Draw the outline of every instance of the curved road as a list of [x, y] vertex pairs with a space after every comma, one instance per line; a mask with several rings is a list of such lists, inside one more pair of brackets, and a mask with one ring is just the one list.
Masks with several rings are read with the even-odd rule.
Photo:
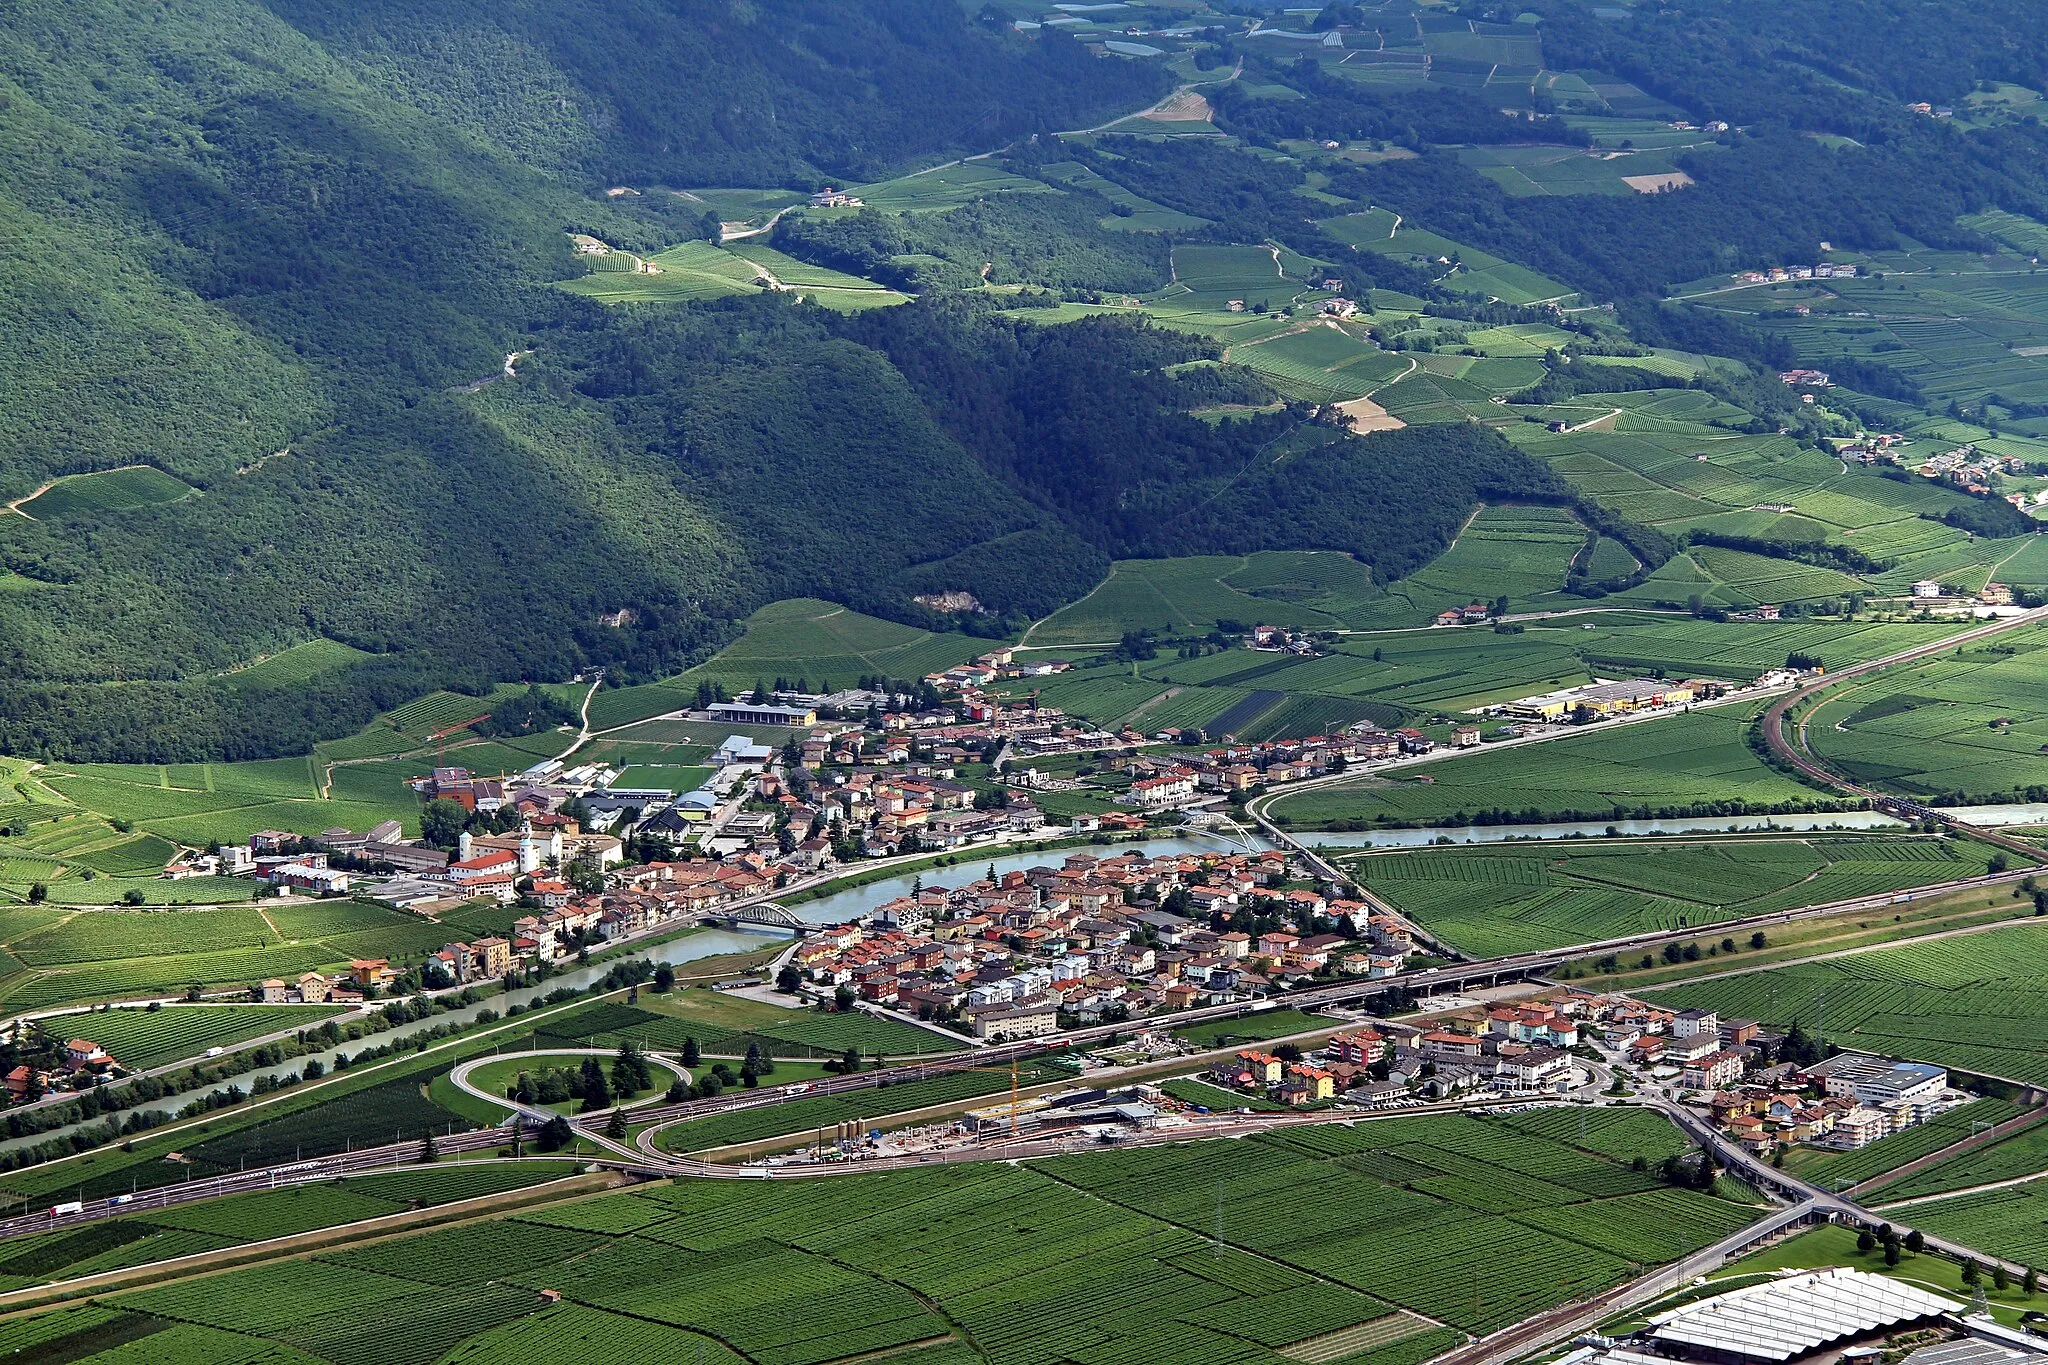
[[1796, 707], [1835, 686], [1902, 664], [1920, 661], [2007, 631], [2048, 622], [2048, 606], [2010, 617], [2002, 618], [1928, 644], [1855, 665], [1788, 693], [1770, 706], [1763, 716], [1763, 737], [1773, 753], [1812, 780], [1906, 813], [1932, 819], [1998, 846], [2032, 857], [2040, 856], [2040, 848], [1996, 832], [1969, 825], [1936, 809], [1858, 783], [1829, 769], [1809, 747], [1805, 719], [1797, 725], [1796, 742], [1786, 735], [1786, 720]]

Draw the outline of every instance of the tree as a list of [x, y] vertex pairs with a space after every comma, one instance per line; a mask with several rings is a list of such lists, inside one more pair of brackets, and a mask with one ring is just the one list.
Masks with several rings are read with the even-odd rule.
[[435, 1136], [429, 1131], [424, 1137], [418, 1159], [422, 1163], [433, 1163], [438, 1161], [438, 1149]]
[[40, 904], [46, 901], [48, 897], [48, 886], [40, 881], [31, 885], [28, 894], [28, 900], [30, 904]]
[[603, 1068], [595, 1057], [585, 1057], [581, 1069], [581, 1108], [583, 1112], [595, 1112], [610, 1106], [612, 1098]]
[[841, 1070], [843, 1074], [855, 1074], [861, 1070], [861, 1059], [858, 1050], [853, 1048], [848, 1048], [842, 1054], [840, 1061]]
[[651, 1068], [645, 1057], [636, 1044], [629, 1041], [620, 1047], [610, 1070], [610, 1085], [621, 1099], [628, 1099], [651, 1087], [653, 1083]]
[[658, 993], [669, 993], [674, 987], [676, 976], [673, 966], [667, 963], [662, 963], [656, 967], [653, 977], [653, 988]]
[[138, 887], [124, 892], [122, 900], [126, 904], [132, 906], [142, 906], [145, 902], [145, 895]]
[[718, 1073], [714, 1072], [705, 1076], [697, 1083], [700, 1094], [706, 1098], [715, 1097], [721, 1093], [724, 1088], [724, 1084]]
[[620, 1141], [628, 1137], [628, 1124], [622, 1108], [614, 1107], [611, 1112], [604, 1131], [606, 1137], [614, 1141]]
[[702, 1058], [699, 1046], [696, 1038], [692, 1035], [685, 1037], [681, 1053], [681, 1058], [685, 1067], [695, 1068]]
[[2022, 1279], [2022, 1290], [2029, 1298], [2038, 1293], [2039, 1285], [2037, 1271], [2030, 1265], [2025, 1267]]
[[701, 217], [699, 223], [699, 235], [705, 240], [715, 245], [722, 243], [723, 237], [723, 225], [720, 215], [714, 210], [707, 210]]
[[1759, 950], [1767, 946], [1767, 935], [1760, 930], [1753, 933], [1749, 939], [1749, 947], [1753, 950]]
[[1925, 1247], [1925, 1237], [1917, 1228], [1907, 1233], [1904, 1243], [1907, 1250], [1916, 1254], [1921, 1253]]
[[556, 1114], [543, 1126], [535, 1144], [542, 1151], [556, 1151], [566, 1146], [573, 1140], [574, 1131], [566, 1117]]
[[1978, 1286], [1981, 1280], [1981, 1267], [1975, 1257], [1965, 1257], [1961, 1272], [1961, 1282], [1972, 1287]]
[[841, 984], [836, 989], [834, 995], [835, 1008], [840, 1012], [847, 1012], [853, 1009], [856, 998], [855, 993], [849, 985]]
[[2010, 1278], [2008, 1272], [2002, 1263], [1994, 1263], [1993, 1270], [1993, 1288], [1999, 1292], [2006, 1292], [2010, 1287]]
[[1899, 1265], [1901, 1259], [1900, 1244], [1895, 1238], [1884, 1243], [1884, 1262], [1887, 1267], [1895, 1267]]
[[786, 963], [778, 972], [776, 979], [776, 989], [783, 994], [794, 994], [798, 991], [801, 981], [801, 974], [793, 964]]
[[459, 803], [443, 798], [438, 798], [425, 805], [420, 817], [421, 837], [426, 843], [442, 848], [454, 848], [467, 823], [469, 813]]

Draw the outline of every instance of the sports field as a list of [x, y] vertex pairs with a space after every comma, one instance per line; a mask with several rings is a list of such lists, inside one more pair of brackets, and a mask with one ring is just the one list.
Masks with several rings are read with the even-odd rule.
[[[1662, 1184], [1628, 1168], [1634, 1155], [1655, 1161], [1684, 1145], [1666, 1123], [1644, 1113], [1610, 1111], [1586, 1115], [1531, 1114], [1508, 1120], [1406, 1119], [1259, 1139], [818, 1181], [681, 1183], [533, 1207], [517, 1214], [115, 1295], [78, 1316], [39, 1320], [42, 1349], [64, 1350], [73, 1334], [144, 1335], [158, 1347], [225, 1352], [279, 1342], [332, 1359], [486, 1361], [566, 1356], [595, 1344], [639, 1358], [813, 1364], [918, 1345], [917, 1360], [1017, 1365], [1144, 1360], [1335, 1360], [1414, 1365], [1465, 1339], [1693, 1250], [1748, 1223], [1756, 1210]], [[320, 1216], [339, 1190], [261, 1209], [280, 1228]], [[558, 1291], [562, 1302], [536, 1307], [540, 1288]]]
[[2030, 921], [1990, 931], [1872, 950], [1825, 961], [1771, 969], [1650, 991], [1657, 1002], [1678, 1008], [1701, 1007], [1782, 1026], [1795, 1022], [1841, 1046], [1912, 1058], [2037, 1084], [2048, 1082], [2048, 990], [2042, 983], [2048, 971], [2048, 922]]
[[[1612, 938], [1658, 929], [1710, 928], [1720, 921], [1916, 887], [1984, 874], [1986, 847], [1934, 836], [1831, 834], [1796, 837], [1764, 836], [1542, 843], [1356, 855], [1341, 861], [1365, 886], [1448, 941], [1475, 956], [1494, 956]], [[1716, 944], [1709, 931], [1706, 944], [1717, 954], [1747, 948], [1746, 933]]]

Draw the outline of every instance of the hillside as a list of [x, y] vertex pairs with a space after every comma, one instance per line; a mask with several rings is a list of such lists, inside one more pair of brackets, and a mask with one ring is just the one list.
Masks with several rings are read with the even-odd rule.
[[[2048, 380], [2028, 252], [2048, 241], [2038, 118], [2023, 114], [2044, 46], [2039, 20], [2011, 6], [2012, 43], [1978, 34], [1954, 7], [1894, 7], [1939, 61], [1900, 54], [1825, 5], [1797, 21], [1826, 57], [1781, 42], [1770, 11], [1745, 1], [1700, 23], [1649, 12], [1622, 20], [1570, 0], [1515, 14], [1423, 15], [1409, 2], [1331, 9], [1309, 48], [1210, 6], [1096, 14], [938, 0], [632, 0], [602, 5], [220, 0], [161, 8], [38, 2], [0, 20], [0, 321], [14, 343], [0, 360], [0, 753], [158, 763], [300, 754], [417, 695], [604, 668], [613, 683], [649, 683], [703, 662], [766, 602], [813, 596], [909, 625], [1012, 637], [1102, 585], [1113, 560], [1336, 550], [1381, 589], [1432, 564], [1484, 499], [1566, 508], [1585, 538], [1536, 584], [1474, 583], [1492, 597], [1584, 596], [1705, 609], [1890, 594], [1920, 579], [2039, 587], [2023, 508], [2048, 495]], [[1728, 272], [1826, 257], [1855, 284], [1742, 294]], [[233, 669], [314, 641], [336, 661], [288, 685], [230, 689]], [[1998, 458], [2000, 484], [1912, 477], [1902, 466], [1971, 444]], [[1894, 471], [1836, 460], [1865, 427], [1902, 433]], [[1833, 372], [1826, 394], [1794, 392], [1773, 371], [1798, 361]], [[955, 592], [983, 609], [944, 618], [915, 599]], [[1962, 119], [1915, 112], [1916, 97], [1964, 101]]]
[[[1156, 71], [1096, 61], [1072, 40], [996, 35], [945, 2], [491, 7], [337, 6], [213, 0], [181, 8], [29, 4], [0, 21], [0, 220], [5, 220], [0, 491], [21, 501], [65, 473], [153, 465], [194, 490], [179, 500], [47, 497], [0, 519], [0, 561], [13, 575], [0, 599], [0, 748], [134, 759], [297, 751], [437, 683], [564, 675], [592, 659], [651, 674], [710, 650], [775, 582], [834, 588], [726, 514], [776, 506], [773, 457], [804, 445], [806, 421], [870, 437], [879, 459], [858, 487], [972, 490], [978, 473], [867, 353], [843, 344], [782, 349], [778, 322], [740, 342], [760, 363], [727, 403], [781, 409], [792, 426], [752, 456], [723, 451], [717, 412], [697, 413], [713, 452], [750, 468], [703, 491], [664, 454], [637, 450], [574, 403], [456, 392], [529, 350], [542, 392], [572, 395], [545, 376], [553, 353], [604, 352], [618, 319], [544, 286], [578, 272], [563, 231], [598, 231], [630, 246], [660, 243], [659, 215], [626, 216], [595, 190], [626, 174], [693, 184], [850, 176], [1139, 106], [1161, 87]], [[252, 706], [200, 679], [314, 636], [378, 656]], [[925, 508], [927, 535], [957, 548], [1029, 525], [1036, 515], [997, 494]], [[938, 122], [972, 87], [991, 116]], [[631, 602], [634, 628], [598, 631], [598, 613]], [[543, 103], [573, 111], [556, 121], [529, 117]], [[820, 403], [808, 414], [785, 406], [798, 390]]]

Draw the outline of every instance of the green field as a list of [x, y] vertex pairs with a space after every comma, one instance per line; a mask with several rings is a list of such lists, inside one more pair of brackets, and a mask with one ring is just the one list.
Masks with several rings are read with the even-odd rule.
[[680, 1051], [687, 1040], [694, 1040], [705, 1054], [716, 1057], [741, 1057], [757, 1042], [770, 1057], [799, 1059], [837, 1057], [850, 1048], [868, 1057], [900, 1057], [956, 1051], [962, 1044], [936, 1032], [897, 1019], [860, 1012], [838, 1013], [786, 1008], [705, 987], [687, 987], [667, 993], [645, 992], [636, 1006], [613, 1005], [581, 1013], [575, 1032], [555, 1035], [580, 1045], [611, 1048], [630, 1041], [652, 1050]]
[[[1676, 1141], [1669, 1127], [1643, 1114], [1613, 1111], [1552, 1137], [1547, 1120], [1407, 1119], [1246, 1140], [808, 1182], [696, 1182], [652, 1186], [114, 1296], [44, 1328], [45, 1349], [66, 1350], [68, 1333], [187, 1333], [196, 1344], [271, 1339], [332, 1359], [476, 1362], [563, 1357], [593, 1347], [658, 1361], [756, 1361], [808, 1365], [923, 1343], [915, 1358], [953, 1365], [1106, 1365], [1139, 1360], [1271, 1362], [1353, 1339], [1343, 1358], [1366, 1365], [1415, 1365], [1452, 1345], [1698, 1248], [1748, 1223], [1755, 1210], [1660, 1184], [1627, 1168], [1632, 1156], [1661, 1157]], [[563, 1302], [536, 1309], [539, 1288], [558, 1290]]]
[[46, 1019], [42, 1025], [46, 1033], [85, 1037], [100, 1044], [126, 1068], [147, 1069], [198, 1055], [213, 1047], [228, 1047], [281, 1030], [304, 1028], [343, 1012], [341, 1006], [318, 1006], [208, 1005], [173, 1005], [157, 1010], [118, 1009]]
[[2048, 633], [2036, 627], [2002, 634], [1987, 645], [1886, 671], [1832, 692], [1809, 715], [1809, 746], [1832, 767], [1854, 779], [1921, 796], [1953, 796], [1992, 801], [2048, 786]]
[[359, 1177], [205, 1201], [0, 1244], [0, 1284], [10, 1289], [110, 1271], [368, 1219], [535, 1185], [575, 1173], [568, 1162], [535, 1159], [512, 1163], [469, 1163]]
[[1118, 561], [1112, 565], [1109, 577], [1086, 597], [1036, 624], [1023, 642], [1034, 647], [1114, 644], [1125, 631], [1149, 630], [1168, 635], [1208, 633], [1220, 619], [1324, 630], [1348, 624], [1361, 605], [1378, 595], [1369, 568], [1340, 553], [1268, 551], [1249, 555]]
[[1987, 848], [1946, 838], [1846, 835], [1549, 843], [1360, 855], [1341, 860], [1364, 885], [1447, 941], [1475, 956], [1497, 956], [1684, 926], [1709, 930], [1719, 921], [1915, 887], [1984, 873]]
[[[246, 907], [195, 909], [76, 909], [54, 906], [9, 909], [0, 920], [0, 942], [5, 942], [7, 971], [0, 973], [0, 1011], [47, 1009], [75, 1003], [181, 994], [191, 985], [232, 991], [271, 977], [291, 979], [307, 971], [336, 969], [357, 958], [379, 956], [400, 964], [419, 962], [448, 940], [446, 929], [414, 915], [363, 902], [333, 901], [264, 911]], [[93, 1019], [125, 1020], [109, 1029], [131, 1029], [146, 1052], [177, 1045], [183, 1030], [202, 1030], [209, 1018], [228, 1034], [246, 1037], [270, 1030], [260, 1020], [290, 1017], [271, 1008], [250, 1006], [215, 1016], [173, 1007], [154, 1014], [92, 1015]], [[204, 885], [204, 879], [178, 883], [147, 882], [151, 887]], [[127, 1062], [111, 1038], [97, 1038]], [[195, 1043], [194, 1052], [224, 1040]]]
[[370, 658], [365, 652], [339, 642], [321, 638], [293, 645], [224, 675], [225, 680], [237, 690], [274, 690], [302, 686], [316, 678]]
[[1749, 750], [1745, 738], [1751, 707], [1721, 707], [1423, 765], [1279, 796], [1268, 808], [1276, 822], [1296, 828], [1363, 828], [1392, 821], [1460, 825], [1484, 818], [1530, 821], [1549, 818], [1589, 820], [1730, 814], [1776, 808], [1808, 809], [1818, 794], [1769, 768]]
[[760, 276], [752, 263], [705, 241], [691, 241], [669, 248], [647, 259], [657, 273], [605, 270], [561, 282], [558, 288], [609, 304], [632, 302], [693, 302], [733, 296], [753, 291]]
[[1343, 1021], [1294, 1009], [1280, 1008], [1194, 1024], [1175, 1030], [1178, 1036], [1201, 1048], [1219, 1048], [1242, 1044], [1250, 1044], [1318, 1029], [1340, 1027]]
[[1961, 1190], [2048, 1172], [2048, 1126], [2037, 1122], [1991, 1144], [1954, 1156], [1906, 1177], [1883, 1186], [1871, 1196], [1871, 1203], [1881, 1203]]
[[818, 599], [791, 599], [764, 606], [747, 619], [743, 635], [711, 659], [668, 682], [600, 692], [591, 705], [592, 725], [601, 729], [695, 705], [699, 681], [716, 682], [736, 694], [752, 688], [758, 680], [773, 685], [777, 678], [810, 683], [812, 690], [852, 688], [861, 676], [875, 675], [912, 680], [971, 659], [995, 646], [993, 642], [957, 634], [937, 634], [868, 616]]
[[2038, 1181], [2019, 1186], [1914, 1205], [1910, 1211], [1911, 1223], [1921, 1229], [2023, 1264], [2048, 1264], [2048, 1182]]
[[[1694, 148], [1681, 144], [1626, 152], [1558, 145], [1537, 145], [1461, 148], [1458, 158], [1501, 186], [1512, 197], [1583, 194], [1629, 195], [1642, 192], [1624, 181], [1626, 176], [1668, 177], [1679, 172], [1675, 157]], [[1695, 134], [1705, 148], [1716, 145], [1705, 134]]]
[[1677, 1008], [1702, 1007], [1781, 1026], [1797, 1021], [1833, 1043], [2036, 1084], [2048, 1082], [2048, 990], [2042, 984], [2048, 969], [2048, 932], [2033, 922], [1986, 932], [1862, 952], [1822, 962], [1768, 969], [1694, 984], [1655, 988], [1653, 998]]
[[1981, 1099], [1850, 1152], [1834, 1152], [1798, 1147], [1788, 1153], [1784, 1168], [1827, 1189], [1844, 1189], [1876, 1178], [1899, 1167], [1968, 1138], [1975, 1130], [2007, 1121], [2025, 1111], [2018, 1105], [1995, 1099]]
[[20, 514], [38, 520], [85, 517], [171, 504], [197, 495], [197, 490], [169, 474], [149, 466], [137, 466], [63, 477], [16, 506]]
[[[1393, 727], [1584, 682], [1652, 673], [1748, 681], [1797, 653], [1813, 654], [1829, 667], [1894, 652], [1954, 632], [1953, 625], [1832, 620], [1721, 622], [1613, 610], [1526, 624], [1520, 631], [1378, 629], [1326, 643], [1331, 652], [1315, 659], [1231, 649], [1182, 660], [1173, 649], [1141, 664], [1090, 661], [1084, 646], [1107, 644], [1136, 629], [1206, 635], [1217, 619], [1345, 631], [1379, 613], [1409, 621], [1442, 603], [1464, 604], [1510, 582], [1506, 575], [1460, 576], [1444, 567], [1486, 541], [1469, 535], [1438, 564], [1372, 598], [1364, 567], [1337, 555], [1254, 555], [1243, 565], [1227, 557], [1119, 562], [1101, 589], [1035, 627], [1026, 641], [1034, 650], [1079, 655], [1079, 667], [1053, 678], [1028, 680], [1043, 701], [1103, 724], [1125, 721], [1151, 732], [1165, 725], [1204, 726], [1256, 691], [1282, 693], [1286, 699], [1235, 730], [1244, 739], [1318, 733], [1365, 719]], [[1430, 581], [1449, 584], [1402, 613], [1387, 608]]]
[[[1012, 1079], [1008, 1067], [957, 1071], [877, 1088], [800, 1099], [692, 1119], [659, 1130], [658, 1144], [669, 1152], [688, 1153], [794, 1135], [802, 1137], [845, 1121], [878, 1119], [922, 1108], [1008, 1094]], [[1068, 1073], [1030, 1061], [1019, 1068], [1018, 1083], [1029, 1086], [1060, 1080]]]

